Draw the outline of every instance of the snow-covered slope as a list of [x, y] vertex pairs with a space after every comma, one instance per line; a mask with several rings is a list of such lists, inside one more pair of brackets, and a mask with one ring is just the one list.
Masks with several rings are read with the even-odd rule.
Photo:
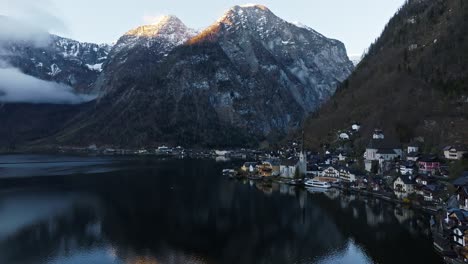
[[45, 80], [53, 81], [66, 84], [72, 86], [77, 92], [84, 93], [93, 93], [93, 84], [100, 72], [99, 66], [106, 61], [111, 48], [109, 45], [101, 45], [88, 43], [84, 43], [54, 35], [47, 34], [40, 46], [31, 41], [23, 40], [0, 40], [0, 47], [2, 51], [0, 54], [0, 60], [11, 66], [19, 69], [26, 74]]

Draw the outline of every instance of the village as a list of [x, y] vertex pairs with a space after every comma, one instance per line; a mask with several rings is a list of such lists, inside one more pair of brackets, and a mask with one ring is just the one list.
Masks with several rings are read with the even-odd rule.
[[344, 147], [345, 143], [351, 140], [353, 133], [359, 133], [360, 125], [356, 122], [348, 131], [337, 133], [337, 144], [319, 153], [304, 150], [301, 142], [292, 142], [288, 147], [266, 154], [262, 160], [245, 162], [239, 169], [225, 169], [223, 175], [236, 179], [245, 179], [262, 184], [274, 182], [296, 186], [303, 186], [310, 190], [334, 188], [346, 192], [372, 196], [396, 203], [422, 209], [431, 214], [431, 228], [434, 239], [434, 248], [450, 263], [466, 263], [468, 259], [468, 172], [466, 168], [468, 157], [468, 147], [462, 144], [450, 145], [435, 152], [428, 153], [422, 150], [423, 142], [415, 140], [404, 146], [386, 137], [382, 129], [375, 129], [361, 157]]
[[180, 146], [170, 147], [163, 145], [157, 147], [134, 149], [121, 149], [109, 147], [99, 147], [92, 145], [84, 148], [72, 147], [62, 147], [59, 152], [104, 155], [128, 155], [151, 156], [186, 159], [214, 159], [221, 162], [234, 160], [236, 164], [242, 162], [241, 167], [224, 169], [222, 173], [224, 177], [250, 182], [268, 193], [273, 183], [296, 188], [304, 187], [310, 192], [326, 192], [332, 188], [334, 193], [355, 194], [369, 196], [410, 207], [421, 209], [432, 215], [431, 226], [435, 249], [443, 256], [448, 263], [466, 263], [468, 259], [468, 173], [467, 169], [468, 157], [468, 147], [463, 144], [453, 144], [437, 149], [424, 147], [424, 141], [417, 138], [409, 143], [402, 144], [386, 136], [383, 130], [376, 128], [367, 140], [367, 145], [361, 152], [349, 147], [350, 143], [360, 133], [361, 125], [356, 122], [347, 129], [336, 133], [336, 142], [332, 145], [327, 146], [319, 153], [304, 149], [303, 140], [292, 141], [275, 150], [239, 149], [234, 150], [186, 149]]

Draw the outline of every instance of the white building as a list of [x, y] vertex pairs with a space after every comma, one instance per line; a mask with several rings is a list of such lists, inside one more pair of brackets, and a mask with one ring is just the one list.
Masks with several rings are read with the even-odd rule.
[[403, 164], [401, 165], [400, 166], [400, 173], [403, 175], [413, 175], [415, 170], [415, 166], [412, 166], [407, 164]]
[[379, 129], [375, 129], [374, 133], [373, 134], [373, 139], [384, 139], [385, 137], [383, 131]]
[[453, 160], [458, 160], [462, 159], [464, 155], [468, 153], [468, 151], [466, 147], [462, 146], [448, 146], [444, 148], [444, 156], [446, 159]]
[[371, 171], [372, 167], [372, 161], [378, 161], [381, 167], [387, 162], [399, 158], [403, 157], [403, 149], [396, 143], [391, 142], [390, 140], [386, 139], [381, 130], [375, 130], [373, 137], [369, 143], [364, 154], [365, 162], [365, 167], [367, 171]]
[[321, 176], [323, 177], [336, 178], [340, 178], [340, 171], [336, 168], [334, 166], [330, 166], [328, 167], [322, 171]]
[[340, 139], [343, 140], [349, 140], [350, 138], [350, 136], [346, 133], [341, 133], [339, 136]]
[[357, 123], [356, 123], [352, 125], [352, 130], [357, 131], [359, 131], [361, 127], [361, 125]]
[[419, 147], [415, 145], [409, 145], [407, 148], [407, 152], [408, 154], [413, 153], [418, 153], [419, 151]]
[[297, 170], [299, 166], [299, 162], [298, 159], [289, 159], [281, 162], [280, 169], [280, 176], [286, 178], [294, 178], [296, 174], [296, 170]]
[[355, 182], [357, 178], [356, 176], [357, 176], [355, 172], [352, 172], [349, 168], [343, 167], [339, 169], [340, 175], [339, 177], [341, 181], [346, 182]]
[[394, 192], [398, 198], [404, 198], [406, 197], [410, 194], [414, 192], [415, 181], [413, 180], [412, 176], [402, 175], [403, 176], [400, 176], [394, 181], [393, 186]]

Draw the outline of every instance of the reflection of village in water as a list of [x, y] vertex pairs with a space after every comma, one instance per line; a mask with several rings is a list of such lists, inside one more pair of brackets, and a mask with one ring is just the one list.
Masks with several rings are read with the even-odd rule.
[[[244, 183], [254, 186], [268, 196], [278, 191], [281, 195], [287, 195], [297, 197], [300, 208], [305, 208], [308, 199], [314, 199], [316, 195], [321, 195], [331, 200], [338, 201], [342, 210], [351, 210], [354, 219], [359, 219], [364, 216], [367, 224], [373, 227], [377, 227], [381, 224], [385, 224], [392, 215], [404, 228], [414, 235], [422, 233], [430, 237], [431, 233], [428, 223], [428, 218], [423, 214], [416, 212], [408, 206], [398, 204], [396, 205], [390, 202], [385, 201], [381, 199], [352, 193], [343, 193], [343, 190], [333, 188], [331, 189], [308, 188], [304, 189], [286, 184], [277, 183], [265, 184], [247, 179]], [[364, 211], [358, 209], [358, 207], [364, 207]], [[388, 210], [381, 210], [386, 208]]]

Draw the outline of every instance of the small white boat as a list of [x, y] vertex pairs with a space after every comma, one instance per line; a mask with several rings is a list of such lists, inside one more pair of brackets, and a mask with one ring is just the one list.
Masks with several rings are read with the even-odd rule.
[[328, 182], [324, 182], [313, 179], [306, 181], [305, 184], [308, 187], [323, 188], [327, 189], [332, 187], [330, 183]]

